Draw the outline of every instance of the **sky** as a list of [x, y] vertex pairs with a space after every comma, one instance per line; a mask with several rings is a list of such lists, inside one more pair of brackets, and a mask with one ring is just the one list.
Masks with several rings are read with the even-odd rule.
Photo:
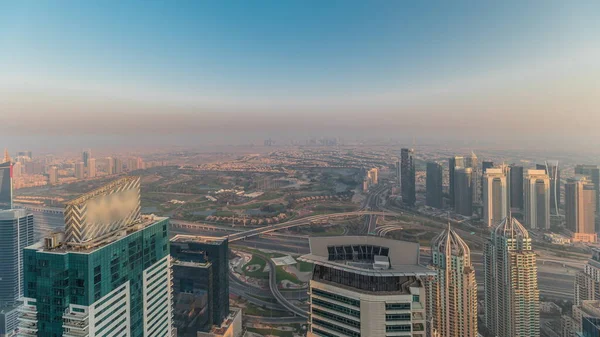
[[4, 135], [36, 135], [36, 141], [69, 137], [67, 142], [142, 135], [194, 137], [200, 135], [215, 142], [284, 137], [308, 138], [312, 136], [452, 138], [494, 141], [509, 138], [518, 142], [548, 142], [558, 138], [572, 145], [599, 144], [600, 102], [600, 1], [427, 1], [244, 1], [10, 1], [0, 0], [0, 131]]

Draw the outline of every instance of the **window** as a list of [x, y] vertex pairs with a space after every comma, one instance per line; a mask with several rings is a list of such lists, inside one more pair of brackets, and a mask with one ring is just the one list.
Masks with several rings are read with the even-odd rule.
[[419, 295], [413, 295], [413, 302], [420, 302], [420, 299]]

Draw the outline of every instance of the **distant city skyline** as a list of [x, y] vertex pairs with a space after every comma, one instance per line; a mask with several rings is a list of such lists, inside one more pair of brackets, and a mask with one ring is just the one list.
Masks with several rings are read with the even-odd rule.
[[258, 136], [335, 134], [341, 136], [394, 136], [400, 133], [423, 138], [515, 142], [528, 140], [528, 144], [540, 146], [557, 137], [565, 143], [585, 145], [598, 139], [593, 127], [600, 121], [597, 79], [600, 74], [600, 46], [596, 34], [600, 28], [596, 15], [600, 6], [599, 2], [527, 2], [410, 4], [399, 2], [366, 3], [357, 1], [333, 2], [301, 1], [241, 3], [225, 2], [208, 3], [186, 2], [171, 6], [161, 4], [108, 2], [100, 5], [67, 1], [60, 6], [48, 1], [24, 1], [0, 4], [0, 39], [4, 48], [0, 60], [0, 101], [0, 117], [13, 116], [0, 127], [4, 134], [36, 133], [40, 136], [61, 136], [142, 134], [152, 132], [155, 136], [204, 133], [220, 143], [232, 139], [249, 140]]

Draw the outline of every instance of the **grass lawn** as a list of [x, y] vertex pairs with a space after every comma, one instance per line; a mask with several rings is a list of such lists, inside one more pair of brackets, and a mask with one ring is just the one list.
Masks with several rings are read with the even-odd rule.
[[312, 236], [338, 236], [343, 234], [344, 233], [344, 229], [340, 226], [332, 226], [330, 227], [324, 229], [326, 230], [322, 231], [315, 231], [309, 230], [309, 235]]
[[[259, 278], [263, 278], [266, 279], [269, 277], [269, 273], [263, 271], [266, 264], [266, 261], [262, 258], [255, 255], [254, 254], [250, 262], [243, 267], [244, 274], [249, 277]], [[260, 265], [260, 269], [251, 272], [246, 270], [246, 267], [252, 265]]]
[[302, 282], [294, 275], [287, 272], [280, 266], [281, 267], [276, 267], [276, 280], [279, 282], [286, 280], [297, 284], [301, 284]]
[[291, 314], [287, 312], [283, 311], [274, 310], [268, 309], [264, 309], [255, 305], [248, 303], [247, 307], [243, 309], [243, 314], [248, 315], [254, 316], [273, 317], [289, 317]]
[[255, 199], [260, 201], [276, 199], [282, 197], [284, 194], [280, 192], [270, 191], [271, 192], [267, 192], [260, 196]]
[[249, 209], [260, 209], [260, 208], [269, 203], [263, 202], [258, 202], [260, 203], [255, 203], [247, 204], [243, 205], [229, 206], [229, 208], [234, 209], [246, 210]]
[[311, 263], [300, 261], [298, 261], [297, 267], [300, 272], [311, 272], [313, 269], [314, 265]]
[[235, 215], [235, 213], [230, 211], [220, 210], [216, 211], [215, 211], [213, 215], [215, 216], [224, 217], [229, 217]]

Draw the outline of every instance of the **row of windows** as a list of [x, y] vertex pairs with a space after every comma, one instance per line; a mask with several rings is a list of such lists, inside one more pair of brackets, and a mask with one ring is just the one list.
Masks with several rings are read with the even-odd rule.
[[328, 337], [338, 337], [338, 336], [324, 331], [317, 328], [313, 328], [312, 331], [315, 334], [319, 336]]
[[343, 334], [352, 337], [360, 337], [360, 333], [355, 332], [355, 331], [342, 327], [330, 323], [319, 319], [313, 318], [312, 320], [313, 324], [317, 324], [322, 326], [326, 328]]
[[411, 308], [411, 304], [409, 303], [386, 303], [386, 310], [410, 310]]
[[334, 304], [315, 298], [313, 298], [312, 301], [313, 304], [316, 305], [332, 310], [348, 315], [360, 318], [360, 311], [352, 309], [346, 308], [346, 307]]
[[411, 315], [408, 313], [404, 314], [386, 314], [386, 321], [410, 321], [411, 319]]
[[330, 293], [319, 289], [314, 289], [314, 288], [310, 291], [314, 294], [323, 297], [335, 300], [339, 302], [351, 305], [356, 307], [360, 307], [360, 301], [343, 296], [335, 294]]
[[319, 309], [313, 308], [312, 313], [323, 317], [332, 320], [360, 329], [360, 322], [330, 313]]
[[387, 325], [386, 328], [386, 332], [400, 332], [411, 331], [411, 325], [409, 324], [406, 324], [402, 325]]

